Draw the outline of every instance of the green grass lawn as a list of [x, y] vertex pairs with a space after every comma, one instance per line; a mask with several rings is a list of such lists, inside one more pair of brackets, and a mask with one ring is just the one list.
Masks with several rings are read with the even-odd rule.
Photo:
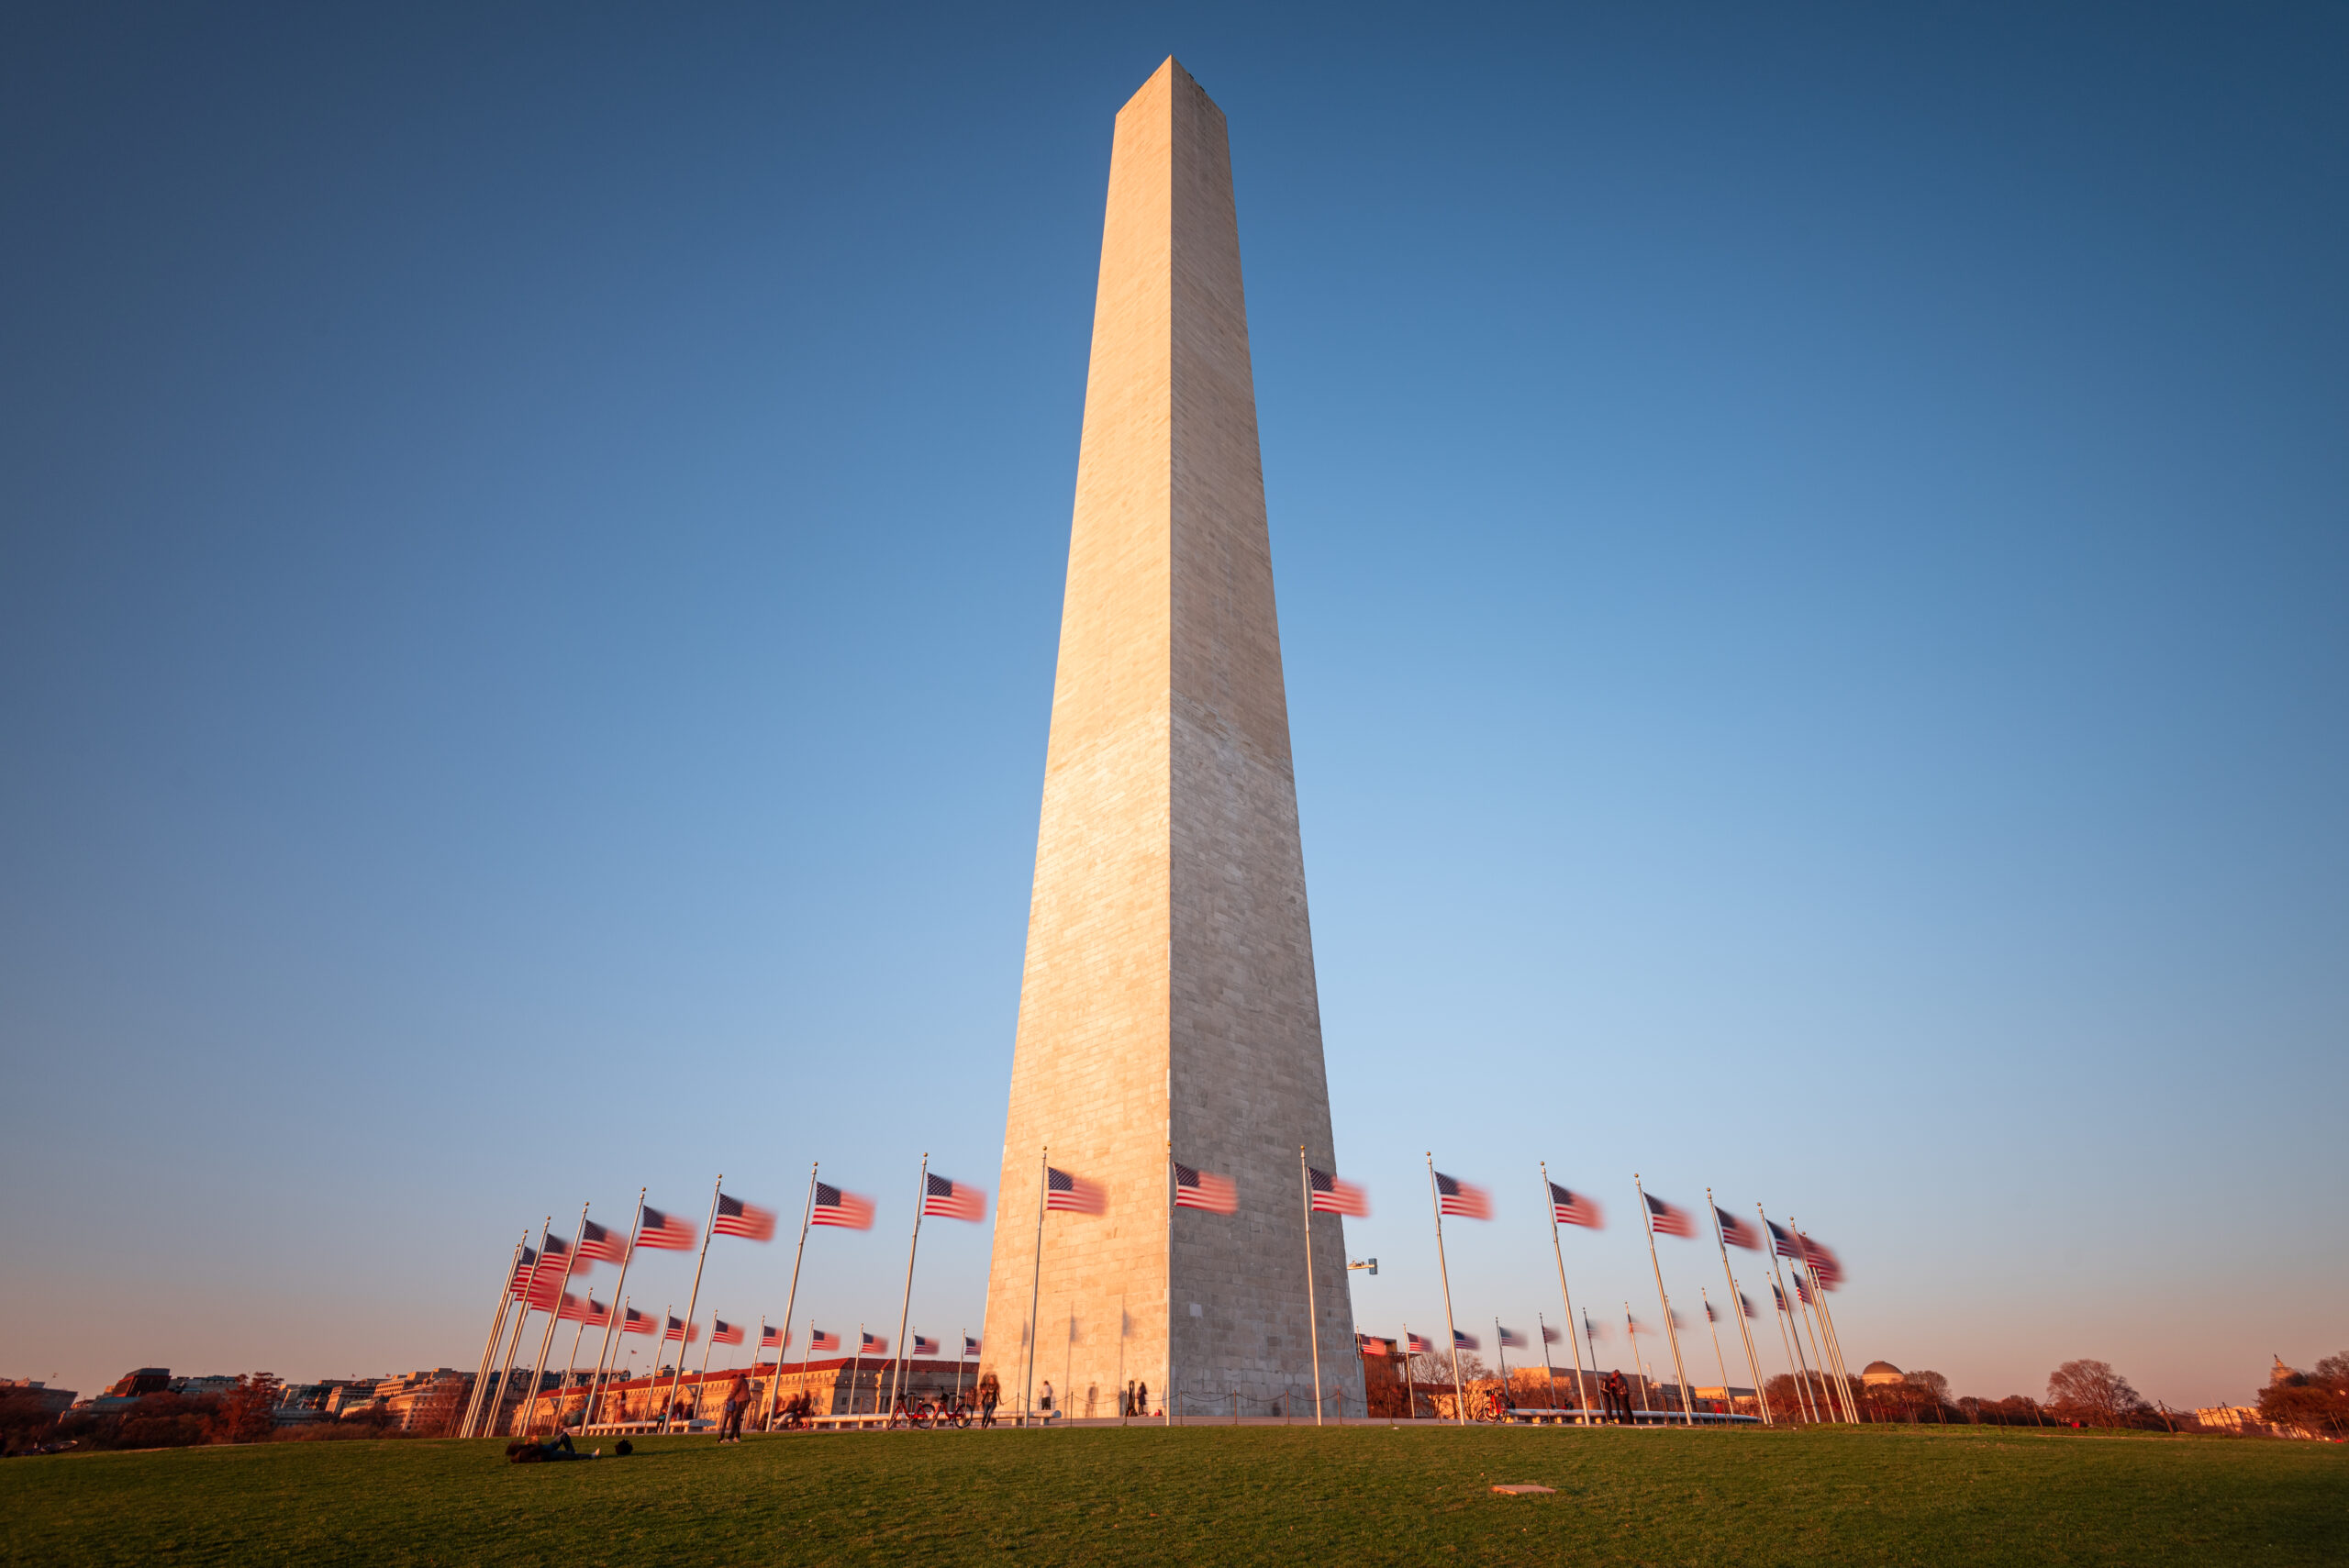
[[[650, 1440], [631, 1458], [513, 1467], [495, 1442], [339, 1441], [11, 1460], [0, 1464], [0, 1562], [28, 1564], [332, 1563], [495, 1564], [900, 1562], [918, 1555], [949, 1562], [1139, 1562], [1951, 1563], [2349, 1562], [2349, 1451], [2318, 1443], [1973, 1429], [1886, 1429], [1722, 1432], [1252, 1427], [778, 1436], [720, 1449], [707, 1438]], [[1502, 1481], [1546, 1484], [1555, 1496], [1499, 1497], [1487, 1489]]]

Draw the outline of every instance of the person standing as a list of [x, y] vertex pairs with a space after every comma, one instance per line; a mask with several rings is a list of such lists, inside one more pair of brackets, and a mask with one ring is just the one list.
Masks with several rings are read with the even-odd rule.
[[1053, 1395], [1052, 1384], [1048, 1380], [1043, 1383], [1039, 1400], [1039, 1409], [1048, 1422], [1053, 1408]]
[[750, 1396], [745, 1379], [738, 1375], [732, 1382], [723, 1407], [719, 1441], [740, 1443], [742, 1418], [750, 1402]]
[[996, 1424], [996, 1412], [999, 1400], [999, 1385], [995, 1373], [989, 1373], [981, 1380], [980, 1388], [981, 1429], [991, 1428]]
[[1146, 1383], [1138, 1380], [1136, 1385], [1136, 1414], [1147, 1418], [1149, 1411], [1148, 1392]]

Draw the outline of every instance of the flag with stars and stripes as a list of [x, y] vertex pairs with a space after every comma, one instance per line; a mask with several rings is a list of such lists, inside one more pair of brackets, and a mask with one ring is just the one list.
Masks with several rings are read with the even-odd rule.
[[731, 1236], [763, 1242], [772, 1240], [776, 1218], [773, 1212], [721, 1193], [718, 1195], [716, 1211], [711, 1226], [713, 1235]]
[[1776, 1253], [1778, 1257], [1800, 1262], [1802, 1257], [1800, 1248], [1792, 1235], [1775, 1222], [1765, 1222], [1774, 1244]]
[[810, 1351], [837, 1351], [841, 1346], [841, 1337], [836, 1333], [811, 1329]]
[[1750, 1251], [1763, 1251], [1763, 1242], [1753, 1223], [1745, 1221], [1715, 1205], [1715, 1214], [1724, 1240], [1730, 1244]]
[[711, 1338], [713, 1345], [739, 1345], [744, 1341], [745, 1332], [743, 1326], [729, 1322], [721, 1318], [713, 1318]]
[[909, 1354], [914, 1357], [936, 1357], [940, 1351], [940, 1343], [936, 1340], [929, 1339], [918, 1333], [914, 1337]]
[[629, 1307], [626, 1310], [622, 1329], [624, 1333], [645, 1335], [653, 1335], [657, 1330], [657, 1325], [652, 1316]]
[[926, 1173], [923, 1215], [975, 1222], [984, 1219], [987, 1195], [979, 1189], [934, 1173]]
[[1438, 1196], [1438, 1206], [1441, 1214], [1487, 1220], [1491, 1218], [1492, 1209], [1488, 1193], [1484, 1189], [1437, 1171], [1434, 1177]]
[[1098, 1215], [1106, 1210], [1106, 1200], [1101, 1189], [1093, 1182], [1053, 1167], [1047, 1168], [1045, 1209], [1049, 1212], [1055, 1211]]
[[814, 1225], [869, 1229], [874, 1221], [874, 1207], [870, 1199], [818, 1181], [815, 1184], [810, 1223]]
[[1798, 1240], [1805, 1251], [1805, 1259], [1816, 1282], [1822, 1289], [1834, 1290], [1843, 1283], [1844, 1275], [1839, 1259], [1827, 1246], [1806, 1236], [1799, 1236]]
[[673, 1314], [667, 1318], [667, 1325], [662, 1335], [663, 1341], [675, 1340], [687, 1343], [697, 1341], [702, 1332], [699, 1325], [688, 1324]]
[[628, 1251], [626, 1238], [590, 1219], [583, 1225], [578, 1251], [583, 1258], [608, 1262], [618, 1265], [626, 1262]]
[[692, 1249], [697, 1239], [696, 1229], [684, 1218], [646, 1206], [642, 1209], [639, 1236], [639, 1246], [659, 1250], [685, 1251]]
[[861, 1333], [860, 1354], [877, 1356], [887, 1354], [888, 1341], [885, 1337], [866, 1331]]
[[1553, 1182], [1548, 1184], [1554, 1219], [1561, 1224], [1575, 1225], [1596, 1229], [1603, 1228], [1603, 1221], [1598, 1205], [1588, 1196]]
[[785, 1328], [771, 1325], [762, 1328], [760, 1339], [760, 1348], [783, 1350], [787, 1345], [787, 1333]]
[[1365, 1189], [1355, 1184], [1344, 1181], [1329, 1173], [1308, 1167], [1308, 1183], [1310, 1196], [1309, 1212], [1326, 1212], [1358, 1218], [1367, 1218], [1370, 1211]]
[[1175, 1206], [1226, 1216], [1237, 1213], [1236, 1184], [1230, 1178], [1193, 1168], [1175, 1161], [1173, 1165], [1175, 1181]]
[[1695, 1239], [1698, 1232], [1688, 1212], [1653, 1195], [1643, 1195], [1651, 1216], [1653, 1228], [1656, 1232], [1688, 1239]]
[[963, 1339], [964, 1358], [975, 1357], [981, 1353], [981, 1342], [978, 1338], [966, 1335]]
[[1456, 1350], [1475, 1351], [1481, 1349], [1480, 1340], [1475, 1337], [1455, 1329], [1453, 1334], [1453, 1343]]
[[1497, 1325], [1497, 1342], [1501, 1348], [1522, 1348], [1526, 1342], [1523, 1336], [1520, 1332]]
[[1435, 1346], [1433, 1341], [1417, 1333], [1407, 1333], [1407, 1350], [1409, 1354], [1434, 1354]]

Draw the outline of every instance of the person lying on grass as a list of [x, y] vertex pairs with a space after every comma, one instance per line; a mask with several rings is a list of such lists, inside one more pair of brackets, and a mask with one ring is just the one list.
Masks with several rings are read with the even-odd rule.
[[568, 1432], [560, 1431], [541, 1441], [519, 1440], [508, 1444], [507, 1451], [510, 1462], [520, 1463], [596, 1459], [600, 1457], [600, 1447], [585, 1455], [576, 1453]]

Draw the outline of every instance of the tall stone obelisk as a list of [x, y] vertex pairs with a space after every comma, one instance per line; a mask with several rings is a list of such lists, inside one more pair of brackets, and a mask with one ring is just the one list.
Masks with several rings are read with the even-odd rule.
[[[1033, 892], [991, 1270], [983, 1370], [996, 1372], [1010, 1407], [1049, 1380], [1061, 1411], [1115, 1415], [1124, 1385], [1137, 1379], [1202, 1414], [1284, 1396], [1308, 1411], [1314, 1382], [1298, 1148], [1320, 1169], [1336, 1169], [1306, 899], [1225, 117], [1170, 58], [1117, 115]], [[1321, 1383], [1362, 1411], [1340, 1219], [1324, 1214], [1312, 1221]], [[1173, 1205], [1168, 1144], [1178, 1161], [1236, 1181], [1240, 1211], [1230, 1218]], [[1052, 1165], [1100, 1185], [1108, 1201], [1100, 1215], [1047, 1212], [1036, 1250], [1043, 1150]], [[1034, 1301], [1034, 1355], [1024, 1346]]]

